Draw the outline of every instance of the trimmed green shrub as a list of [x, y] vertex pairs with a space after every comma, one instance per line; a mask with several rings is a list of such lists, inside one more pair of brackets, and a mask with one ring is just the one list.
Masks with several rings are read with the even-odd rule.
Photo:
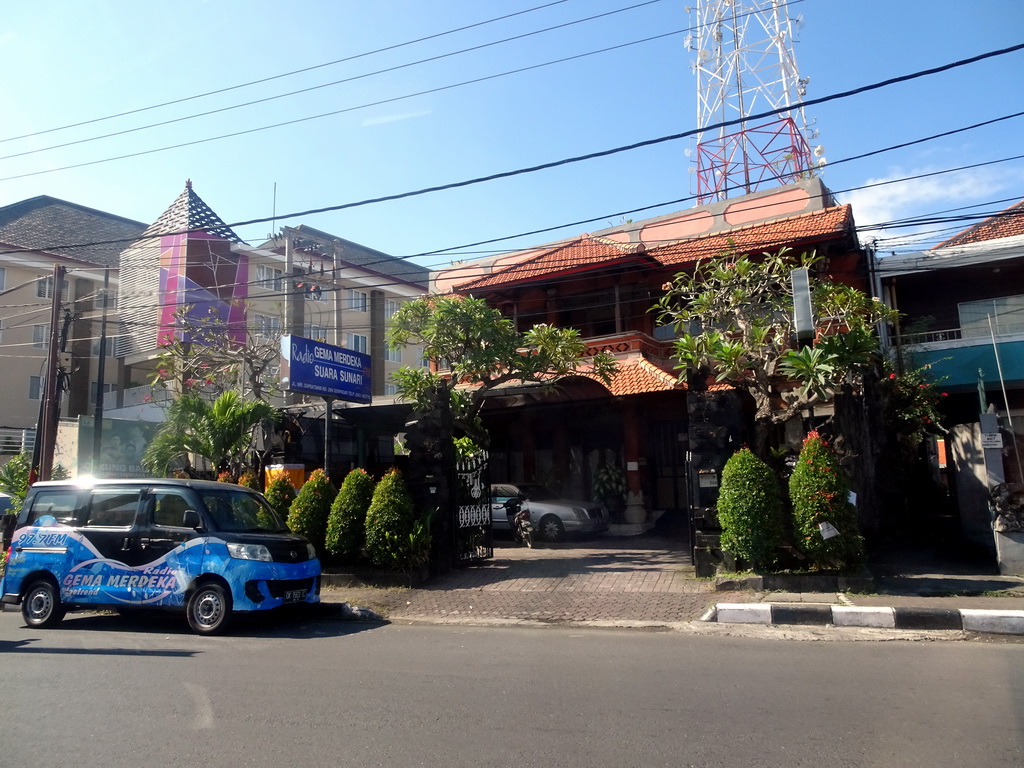
[[782, 540], [781, 505], [778, 482], [770, 467], [748, 448], [743, 448], [730, 458], [723, 469], [717, 505], [717, 516], [722, 529], [721, 542], [722, 549], [749, 563], [756, 571], [775, 562], [776, 552]]
[[[864, 544], [860, 534], [857, 510], [849, 500], [849, 484], [834, 452], [815, 430], [807, 435], [797, 462], [789, 481], [789, 489], [793, 510], [795, 544], [820, 568], [848, 570], [860, 564], [864, 556]], [[825, 539], [823, 528], [826, 523], [839, 532]]]
[[241, 474], [238, 479], [237, 484], [257, 491], [261, 490], [260, 486], [259, 475], [250, 471], [246, 471]]
[[327, 523], [330, 511], [336, 492], [321, 468], [313, 471], [298, 493], [290, 508], [287, 520], [288, 527], [292, 532], [305, 536], [316, 548], [318, 552], [324, 552]]
[[352, 561], [358, 559], [364, 546], [366, 517], [373, 497], [375, 482], [365, 470], [358, 468], [348, 472], [332, 505], [328, 521], [326, 539], [326, 551], [344, 561]]
[[377, 566], [394, 570], [402, 570], [409, 567], [411, 554], [410, 538], [413, 533], [416, 520], [414, 507], [399, 471], [393, 467], [376, 485], [366, 517], [366, 548], [371, 561]]
[[268, 501], [282, 521], [287, 521], [291, 505], [296, 497], [296, 490], [287, 477], [279, 475], [271, 481], [264, 494]]

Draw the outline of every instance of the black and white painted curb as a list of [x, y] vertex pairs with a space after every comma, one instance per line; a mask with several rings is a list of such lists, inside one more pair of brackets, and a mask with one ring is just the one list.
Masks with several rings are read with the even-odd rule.
[[858, 627], [915, 630], [960, 630], [987, 633], [1024, 635], [1024, 610], [947, 609], [844, 606], [821, 604], [740, 603], [719, 603], [701, 619], [726, 623]]

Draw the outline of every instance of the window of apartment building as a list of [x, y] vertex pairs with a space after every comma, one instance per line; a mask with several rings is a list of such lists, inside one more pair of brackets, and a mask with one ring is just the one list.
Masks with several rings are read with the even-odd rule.
[[[114, 349], [115, 345], [115, 339], [108, 335], [106, 341], [105, 353], [107, 357], [114, 357], [115, 353]], [[99, 356], [100, 339], [98, 336], [91, 339], [91, 355], [95, 357]]]
[[6, 269], [0, 266], [0, 290], [4, 290], [6, 287]]
[[1024, 294], [977, 301], [960, 303], [958, 307], [962, 337], [971, 337], [988, 336], [992, 333], [999, 334], [1013, 334], [1024, 333]]
[[49, 323], [44, 324], [35, 324], [32, 328], [33, 334], [32, 343], [33, 347], [41, 349], [47, 349], [49, 345], [50, 329]]
[[260, 287], [280, 292], [284, 290], [283, 270], [263, 264], [257, 264], [255, 267], [256, 284]]
[[327, 341], [327, 331], [326, 327], [310, 323], [306, 323], [304, 330], [304, 336], [307, 338], [326, 343]]
[[398, 310], [400, 306], [400, 302], [392, 299], [384, 299], [384, 309], [385, 319], [390, 319]]
[[279, 317], [257, 314], [252, 315], [252, 325], [255, 336], [263, 340], [271, 340], [280, 337], [282, 330], [282, 323]]
[[350, 350], [366, 354], [368, 350], [367, 340], [367, 336], [353, 333], [346, 333], [346, 347]]
[[402, 348], [397, 348], [393, 349], [389, 346], [386, 346], [385, 355], [387, 361], [395, 363], [402, 363]]
[[[52, 298], [54, 285], [53, 276], [39, 279], [36, 284], [37, 292], [37, 297], [42, 298]], [[67, 297], [68, 284], [66, 280], [62, 280], [61, 287], [63, 296]]]
[[[97, 385], [97, 381], [91, 381], [89, 391], [89, 403], [96, 403]], [[104, 383], [103, 390], [104, 394], [117, 391], [117, 385], [108, 383]]]
[[396, 384], [391, 383], [387, 383], [384, 387], [384, 395], [398, 395], [398, 388]]
[[35, 375], [29, 377], [29, 387], [28, 396], [30, 400], [41, 400], [41, 394], [42, 380], [41, 376]]
[[365, 292], [353, 289], [348, 289], [348, 308], [355, 311], [366, 312], [368, 308], [368, 300], [367, 293]]

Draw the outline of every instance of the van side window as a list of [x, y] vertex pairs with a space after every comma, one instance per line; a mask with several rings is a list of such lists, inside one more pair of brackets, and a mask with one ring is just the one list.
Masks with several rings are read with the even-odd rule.
[[76, 525], [75, 514], [78, 495], [74, 490], [54, 490], [52, 491], [41, 491], [35, 495], [30, 511], [24, 524], [32, 524], [41, 517], [48, 516], [54, 517], [58, 523], [66, 525]]
[[184, 512], [188, 509], [194, 509], [195, 506], [186, 495], [173, 491], [160, 490], [155, 493], [155, 505], [153, 515], [154, 525], [166, 527], [184, 527]]
[[139, 490], [117, 489], [105, 489], [93, 491], [85, 525], [92, 527], [130, 527], [135, 522], [140, 494]]

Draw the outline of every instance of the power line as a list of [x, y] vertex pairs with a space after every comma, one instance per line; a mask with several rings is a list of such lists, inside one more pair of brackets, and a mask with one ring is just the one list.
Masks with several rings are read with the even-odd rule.
[[[701, 129], [692, 129], [684, 132], [642, 141], [605, 150], [481, 177], [384, 196], [303, 211], [257, 218], [229, 224], [232, 228], [347, 209], [462, 187], [502, 178], [506, 178], [607, 156], [695, 135]], [[804, 105], [813, 105], [855, 95], [975, 63], [982, 60], [1015, 52], [1024, 49], [1024, 43], [991, 51], [947, 64], [806, 101]], [[788, 110], [786, 107], [706, 126], [704, 130], [712, 130], [737, 124], [749, 120], [760, 119]], [[95, 241], [77, 247], [113, 244], [130, 241], [124, 238], [111, 240]], [[444, 249], [416, 255], [430, 255], [453, 249]], [[188, 234], [187, 229], [180, 232], [163, 234]], [[72, 246], [63, 245], [51, 247], [67, 248]]]
[[[677, 30], [646, 38], [519, 68], [443, 86], [354, 106], [257, 127], [156, 148], [121, 155], [4, 177], [0, 177], [0, 182], [24, 178], [133, 158], [250, 134], [324, 118], [416, 97], [445, 91], [549, 66], [629, 47], [680, 34], [686, 30]], [[262, 221], [268, 221], [282, 216], [264, 218]]]
[[[306, 93], [375, 76], [480, 50], [620, 13], [656, 3], [663, 0], [647, 0], [638, 4], [482, 44], [333, 81], [224, 107], [104, 134], [2, 156], [0, 161], [91, 142], [173, 124]], [[327, 113], [307, 117], [293, 122], [312, 120], [435, 92], [430, 90]], [[212, 137], [170, 147], [152, 150], [137, 154], [145, 154], [235, 136], [240, 134], [230, 134], [219, 137]], [[445, 88], [454, 88], [509, 74], [515, 74], [526, 70], [518, 69], [498, 75], [448, 86]], [[260, 131], [294, 123], [288, 122], [257, 128], [247, 132]], [[138, 155], [126, 155], [101, 161], [105, 162]], [[561, 59], [541, 66], [567, 61], [571, 59]], [[615, 49], [611, 48], [593, 52], [598, 53]], [[80, 167], [75, 165], [52, 170]], [[673, 34], [688, 30], [681, 30]]]
[[105, 121], [169, 106], [276, 80], [393, 50], [515, 17], [564, 3], [569, 0], [554, 0], [545, 4], [460, 27], [338, 59], [243, 83], [139, 108], [22, 135], [0, 139], [0, 143], [22, 139]]

